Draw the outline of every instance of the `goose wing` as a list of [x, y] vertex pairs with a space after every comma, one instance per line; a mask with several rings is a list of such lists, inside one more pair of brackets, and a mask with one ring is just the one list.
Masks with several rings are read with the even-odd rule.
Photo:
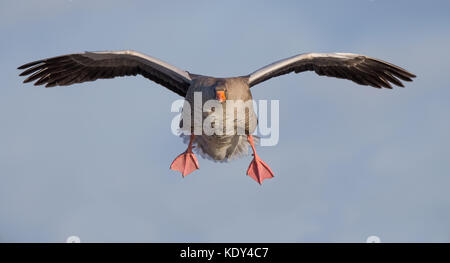
[[257, 70], [248, 76], [250, 87], [269, 79], [293, 72], [298, 73], [306, 71], [314, 71], [319, 75], [339, 78], [351, 80], [360, 85], [367, 85], [378, 88], [388, 88], [392, 89], [392, 84], [403, 87], [401, 80], [406, 81], [412, 81], [415, 75], [402, 68], [387, 62], [374, 58], [362, 55], [349, 53], [305, 53], [275, 62]]
[[151, 57], [135, 51], [126, 50], [121, 51], [84, 52], [84, 53], [71, 54], [49, 58], [36, 61], [21, 66], [17, 69], [24, 70], [19, 76], [31, 75], [24, 80], [24, 83], [35, 81], [34, 85], [45, 85], [46, 87], [63, 86], [101, 79], [115, 78], [114, 77], [135, 75], [139, 74], [155, 82], [184, 97], [191, 82], [191, 79], [188, 72], [171, 65], [156, 58]]

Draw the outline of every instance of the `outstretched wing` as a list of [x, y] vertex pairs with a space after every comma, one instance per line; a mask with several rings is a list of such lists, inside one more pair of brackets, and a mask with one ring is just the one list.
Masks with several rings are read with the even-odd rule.
[[33, 85], [41, 85], [45, 84], [46, 87], [63, 86], [100, 79], [115, 78], [113, 77], [135, 75], [139, 74], [149, 79], [158, 83], [176, 93], [184, 97], [191, 82], [189, 73], [160, 60], [135, 51], [117, 51], [89, 52], [65, 55], [36, 61], [21, 66], [17, 69], [26, 69], [19, 76], [31, 75], [23, 81], [25, 83], [37, 80]]
[[367, 85], [378, 88], [388, 88], [392, 89], [391, 83], [403, 87], [401, 80], [406, 81], [411, 81], [416, 76], [402, 68], [381, 60], [362, 55], [347, 53], [306, 53], [281, 60], [266, 66], [254, 72], [249, 75], [249, 83], [250, 87], [274, 77], [286, 74], [293, 72], [298, 73], [306, 71], [314, 71], [319, 75], [339, 78], [351, 80], [361, 85]]

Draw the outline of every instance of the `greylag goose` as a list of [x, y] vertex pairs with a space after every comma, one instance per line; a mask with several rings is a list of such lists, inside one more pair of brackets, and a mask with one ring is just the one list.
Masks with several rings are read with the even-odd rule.
[[[347, 53], [307, 53], [280, 60], [259, 69], [248, 75], [229, 78], [217, 78], [190, 73], [160, 60], [135, 51], [119, 51], [87, 52], [60, 56], [39, 60], [23, 65], [17, 69], [23, 70], [19, 76], [31, 75], [25, 79], [24, 83], [35, 81], [34, 85], [45, 85], [45, 87], [64, 86], [90, 81], [139, 74], [163, 86], [185, 98], [180, 125], [184, 139], [189, 140], [187, 150], [174, 159], [169, 169], [180, 171], [183, 177], [199, 168], [198, 160], [192, 150], [195, 146], [197, 151], [216, 161], [226, 161], [251, 148], [253, 152], [253, 158], [247, 170], [247, 174], [261, 185], [264, 179], [272, 178], [274, 174], [270, 167], [256, 154], [253, 135], [256, 127], [257, 117], [252, 107], [248, 107], [247, 102], [252, 101], [251, 87], [272, 78], [293, 72], [298, 73], [306, 71], [313, 71], [320, 75], [351, 80], [357, 84], [371, 86], [377, 88], [387, 88], [392, 89], [392, 84], [403, 87], [402, 81], [412, 81], [415, 75], [397, 66], [381, 60], [362, 55]], [[216, 131], [226, 129], [227, 133], [205, 133], [202, 123], [208, 119], [214, 119], [219, 127]], [[231, 110], [215, 110], [219, 106], [231, 101], [237, 101], [244, 102]], [[237, 119], [235, 110], [245, 110], [244, 119]], [[205, 112], [203, 107], [209, 101], [216, 105]], [[203, 110], [199, 115], [195, 112]]]

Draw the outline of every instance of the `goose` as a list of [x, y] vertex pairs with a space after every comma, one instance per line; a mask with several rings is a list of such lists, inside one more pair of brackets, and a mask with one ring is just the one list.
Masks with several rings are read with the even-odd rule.
[[[186, 151], [177, 156], [171, 164], [170, 169], [181, 172], [183, 178], [199, 168], [199, 163], [193, 149], [202, 156], [217, 161], [228, 161], [247, 153], [250, 147], [253, 152], [253, 158], [247, 170], [247, 175], [260, 184], [266, 179], [274, 178], [274, 174], [269, 165], [262, 160], [256, 152], [255, 147], [257, 138], [252, 135], [256, 129], [257, 117], [252, 107], [245, 111], [245, 119], [237, 120], [233, 112], [216, 111], [213, 106], [209, 111], [200, 113], [200, 119], [196, 113], [209, 100], [220, 106], [230, 101], [238, 100], [244, 102], [239, 109], [245, 108], [245, 103], [252, 100], [251, 88], [256, 85], [272, 78], [291, 73], [299, 73], [307, 71], [313, 71], [319, 75], [350, 80], [358, 84], [378, 88], [393, 88], [392, 84], [400, 87], [404, 87], [401, 81], [412, 81], [415, 75], [400, 67], [382, 60], [363, 55], [348, 53], [304, 53], [280, 60], [265, 66], [247, 75], [227, 78], [218, 78], [191, 73], [156, 58], [131, 50], [116, 51], [87, 52], [63, 55], [35, 61], [18, 67], [21, 76], [30, 75], [22, 82], [26, 83], [34, 81], [34, 85], [45, 85], [45, 87], [64, 86], [100, 79], [107, 79], [122, 76], [133, 76], [140, 75], [161, 85], [184, 98], [184, 102], [180, 124], [183, 138], [188, 145]], [[196, 132], [196, 127], [208, 118], [219, 119], [218, 123], [231, 128], [227, 134], [205, 134], [202, 129]], [[199, 99], [203, 101], [197, 107], [194, 106]], [[237, 134], [236, 130], [242, 131]]]

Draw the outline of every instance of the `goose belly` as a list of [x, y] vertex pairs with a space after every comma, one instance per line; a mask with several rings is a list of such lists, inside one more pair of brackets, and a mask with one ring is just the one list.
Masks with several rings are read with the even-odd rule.
[[[203, 135], [195, 136], [195, 138], [193, 143], [195, 147], [193, 150], [196, 154], [198, 154], [204, 158], [220, 162], [226, 162], [245, 156], [249, 155], [249, 144], [247, 140], [247, 136], [243, 135], [239, 135], [227, 136], [226, 135], [220, 136], [215, 135], [211, 136]], [[189, 142], [190, 136], [182, 134], [181, 136], [186, 144]], [[255, 136], [254, 139], [258, 139]]]
[[189, 142], [190, 134], [192, 132], [196, 135], [193, 143], [196, 147], [194, 151], [205, 158], [224, 162], [238, 158], [242, 156], [248, 155], [249, 144], [247, 140], [247, 135], [253, 133], [256, 128], [257, 118], [253, 108], [248, 108], [245, 112], [245, 117], [237, 117], [236, 112], [243, 109], [229, 110], [225, 110], [222, 112], [214, 110], [194, 109], [194, 113], [190, 115], [191, 121], [191, 127], [180, 124], [185, 143]]

